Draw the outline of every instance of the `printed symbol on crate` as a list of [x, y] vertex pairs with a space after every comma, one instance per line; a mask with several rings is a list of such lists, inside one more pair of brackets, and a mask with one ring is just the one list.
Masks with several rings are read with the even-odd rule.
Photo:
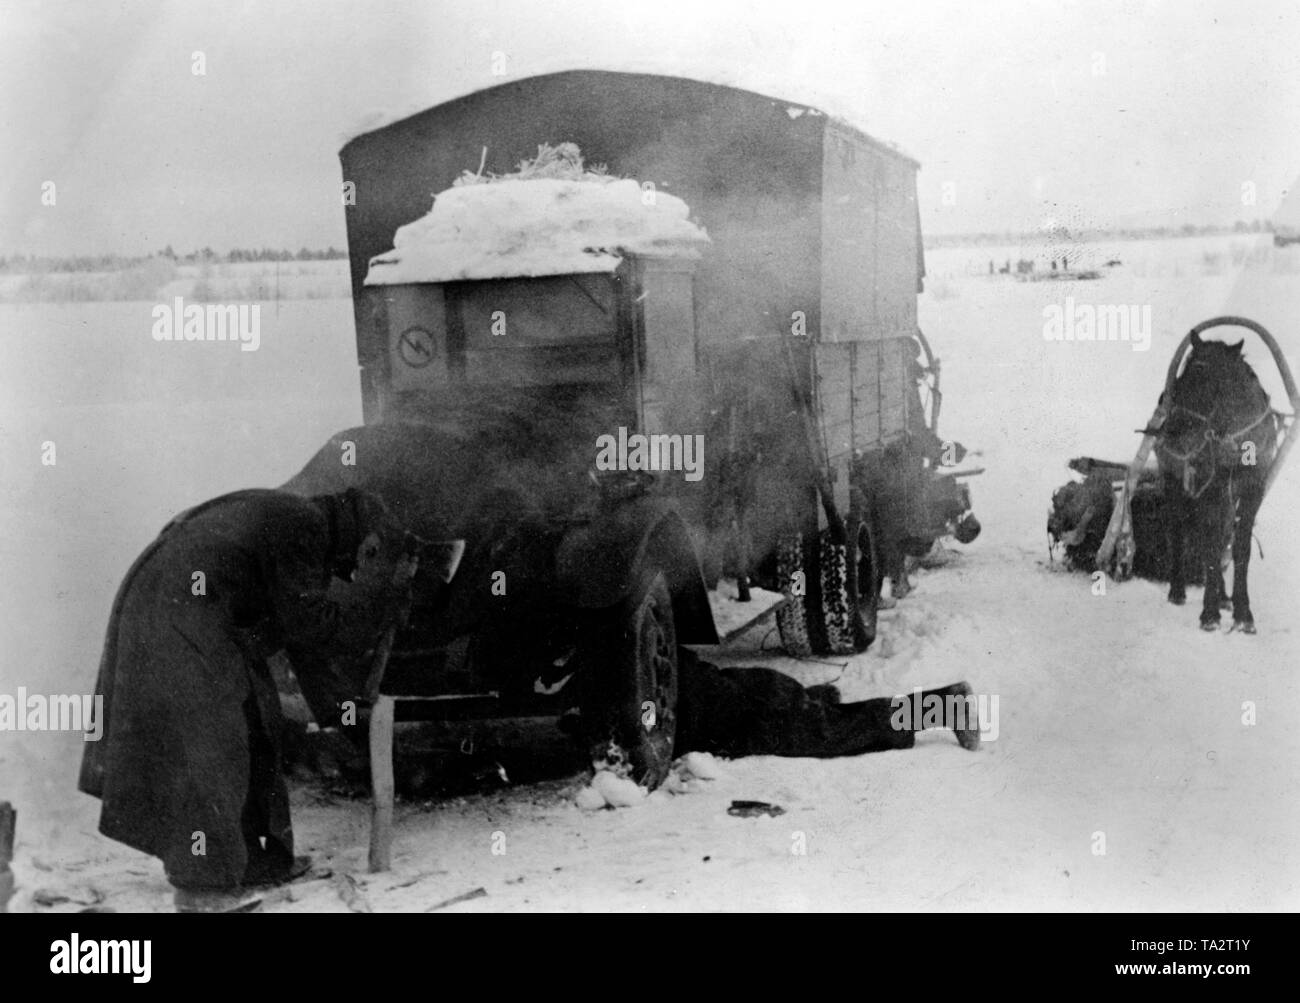
[[412, 368], [423, 368], [432, 362], [436, 354], [434, 338], [429, 331], [417, 326], [404, 330], [399, 338], [399, 353], [404, 363]]

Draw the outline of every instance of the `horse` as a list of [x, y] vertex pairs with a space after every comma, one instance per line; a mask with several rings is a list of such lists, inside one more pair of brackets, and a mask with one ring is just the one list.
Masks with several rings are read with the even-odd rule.
[[1203, 340], [1193, 332], [1187, 364], [1160, 400], [1166, 416], [1156, 432], [1155, 449], [1162, 477], [1169, 558], [1169, 602], [1180, 606], [1186, 601], [1185, 538], [1189, 530], [1194, 534], [1192, 549], [1203, 570], [1205, 586], [1199, 626], [1206, 631], [1218, 630], [1221, 606], [1226, 604], [1222, 559], [1229, 532], [1232, 536], [1233, 586], [1231, 604], [1235, 629], [1251, 635], [1256, 630], [1247, 587], [1251, 540], [1255, 520], [1264, 495], [1267, 474], [1279, 446], [1279, 418], [1253, 369], [1242, 356], [1242, 344]]

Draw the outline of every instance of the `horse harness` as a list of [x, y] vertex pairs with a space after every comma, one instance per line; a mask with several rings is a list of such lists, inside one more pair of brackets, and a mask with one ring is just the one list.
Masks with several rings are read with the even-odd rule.
[[[1203, 435], [1194, 448], [1181, 452], [1171, 447], [1166, 433], [1162, 430], [1156, 430], [1163, 451], [1184, 465], [1183, 482], [1184, 489], [1193, 500], [1199, 499], [1213, 482], [1220, 466], [1235, 465], [1239, 457], [1242, 443], [1248, 435], [1268, 420], [1273, 419], [1273, 429], [1275, 436], [1277, 431], [1277, 419], [1283, 415], [1270, 407], [1265, 407], [1261, 413], [1246, 425], [1234, 431], [1222, 434], [1216, 431], [1212, 423], [1213, 412], [1208, 416], [1176, 403], [1170, 409], [1169, 414], [1181, 413], [1193, 419], [1203, 427]], [[1210, 467], [1210, 474], [1198, 489], [1193, 490], [1196, 468], [1194, 460], [1211, 447], [1215, 452]]]

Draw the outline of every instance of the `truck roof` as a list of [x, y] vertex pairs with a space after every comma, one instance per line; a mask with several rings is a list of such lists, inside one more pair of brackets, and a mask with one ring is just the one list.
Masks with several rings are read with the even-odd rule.
[[806, 114], [824, 120], [835, 128], [849, 132], [859, 140], [904, 159], [919, 167], [919, 162], [896, 144], [873, 137], [854, 123], [851, 115], [827, 113], [814, 102], [806, 102], [790, 98], [778, 98], [729, 83], [666, 74], [590, 69], [575, 69], [537, 74], [512, 80], [486, 88], [476, 88], [433, 105], [418, 103], [405, 105], [399, 110], [388, 109], [373, 111], [343, 133], [341, 154], [354, 142], [372, 134], [397, 127], [434, 109], [503, 88], [526, 86], [532, 82], [568, 77], [581, 78], [651, 76], [667, 80], [676, 80], [700, 88], [712, 88], [760, 99], [784, 106], [792, 120]]

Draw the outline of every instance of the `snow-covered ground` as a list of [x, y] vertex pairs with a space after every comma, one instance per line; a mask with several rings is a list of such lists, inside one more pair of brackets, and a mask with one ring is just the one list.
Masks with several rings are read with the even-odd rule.
[[[718, 775], [615, 811], [583, 811], [573, 803], [585, 779], [577, 775], [456, 798], [399, 803], [393, 872], [365, 874], [368, 807], [302, 784], [294, 790], [295, 827], [302, 847], [334, 874], [270, 896], [267, 910], [424, 910], [482, 888], [448, 910], [559, 909], [1296, 909], [1300, 904], [1299, 690], [1291, 620], [1300, 548], [1286, 520], [1300, 496], [1300, 473], [1288, 468], [1266, 503], [1256, 530], [1266, 558], [1251, 565], [1257, 636], [1197, 631], [1197, 598], [1175, 609], [1153, 583], [1108, 584], [1105, 595], [1047, 563], [1045, 521], [1049, 492], [1071, 476], [1064, 463], [1079, 453], [1126, 460], [1154, 403], [1170, 353], [1190, 324], [1219, 313], [1240, 313], [1266, 324], [1286, 346], [1300, 345], [1300, 247], [1233, 266], [1233, 239], [1119, 244], [1120, 265], [1098, 282], [1025, 284], [981, 274], [994, 252], [976, 247], [931, 252], [921, 323], [945, 366], [942, 431], [981, 451], [986, 473], [972, 483], [984, 534], [946, 567], [916, 574], [916, 592], [883, 616], [880, 641], [858, 658], [800, 662], [767, 652], [777, 641], [761, 626], [711, 658], [786, 669], [807, 683], [835, 681], [850, 700], [964, 679], [998, 703], [998, 738], [969, 754], [946, 732], [925, 733], [913, 750], [829, 761], [754, 758], [718, 764]], [[174, 510], [233, 487], [281, 482], [332, 432], [359, 419], [346, 300], [264, 305], [261, 350], [245, 354], [225, 343], [157, 344], [150, 339], [150, 303], [0, 308], [0, 463], [0, 548], [8, 573], [0, 583], [0, 693], [89, 691], [112, 592], [127, 564]], [[97, 803], [74, 790], [80, 738], [64, 734], [0, 733], [0, 795], [19, 807], [16, 909], [32, 909], [38, 889], [72, 898], [54, 910], [98, 899], [119, 909], [169, 909], [171, 897], [157, 862], [96, 836]], [[1079, 303], [1152, 306], [1152, 349], [1136, 353], [1128, 343], [1045, 342], [1043, 309], [1069, 296]], [[785, 810], [777, 817], [730, 817], [732, 799], [770, 801]], [[57, 466], [40, 465], [43, 442], [57, 443]]]

